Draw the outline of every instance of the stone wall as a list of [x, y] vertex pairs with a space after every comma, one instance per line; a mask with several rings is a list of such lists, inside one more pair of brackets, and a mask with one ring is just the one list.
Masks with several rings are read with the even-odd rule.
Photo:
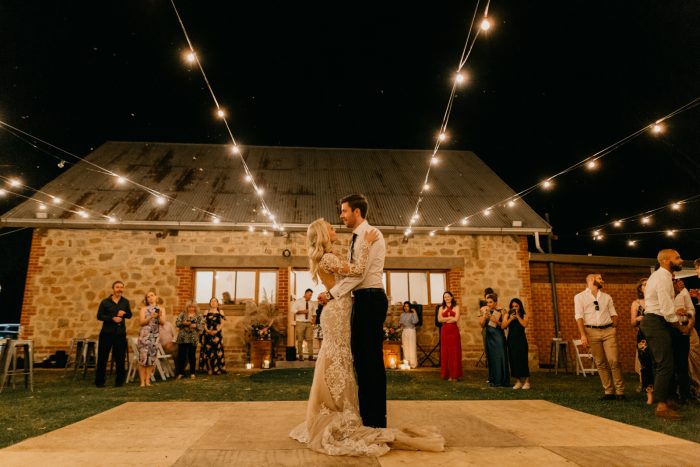
[[[47, 229], [34, 231], [21, 320], [24, 336], [35, 340], [35, 353], [38, 360], [58, 350], [68, 350], [71, 337], [95, 337], [99, 332], [101, 323], [95, 318], [99, 302], [109, 295], [111, 283], [118, 279], [125, 282], [125, 296], [130, 299], [133, 311], [137, 313], [144, 295], [154, 289], [162, 299], [172, 323], [184, 305], [194, 294], [194, 266], [182, 264], [182, 258], [249, 258], [256, 263], [267, 261], [278, 270], [277, 297], [289, 297], [289, 269], [305, 264], [305, 234], [291, 231], [286, 237], [264, 236], [258, 232], [183, 231], [163, 238], [149, 231]], [[481, 334], [477, 318], [479, 301], [485, 287], [494, 287], [503, 299], [503, 307], [511, 297], [521, 296], [527, 308], [530, 297], [526, 239], [513, 236], [418, 235], [403, 244], [401, 235], [387, 234], [387, 270], [419, 260], [413, 269], [446, 269], [448, 285], [463, 309], [460, 324], [465, 362], [476, 362], [482, 351]], [[242, 308], [225, 309], [230, 315], [223, 329], [228, 364], [239, 367], [246, 361], [246, 349], [242, 334], [245, 312]], [[276, 326], [286, 332], [289, 303], [279, 299]], [[434, 327], [426, 326], [419, 334], [419, 342], [427, 347], [438, 339]], [[135, 336], [139, 328], [135, 316], [127, 322], [128, 335]], [[289, 248], [296, 263], [282, 259], [281, 251]], [[434, 307], [426, 307], [426, 322], [433, 322]], [[341, 234], [341, 245], [349, 244], [349, 234]], [[285, 340], [281, 341], [279, 351], [283, 355]], [[208, 267], [218, 267], [222, 264], [212, 264]]]

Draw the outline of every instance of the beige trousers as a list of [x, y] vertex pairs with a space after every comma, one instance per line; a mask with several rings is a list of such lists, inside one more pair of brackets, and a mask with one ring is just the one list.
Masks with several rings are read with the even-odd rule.
[[606, 395], [609, 394], [624, 395], [624, 382], [621, 369], [619, 363], [616, 336], [616, 329], [612, 327], [604, 329], [587, 328], [586, 326], [585, 330], [596, 365], [598, 369], [598, 373]]
[[302, 322], [296, 321], [295, 331], [297, 347], [297, 356], [299, 359], [303, 359], [303, 342], [306, 341], [309, 354], [308, 358], [313, 357], [313, 330], [312, 326], [310, 322]]

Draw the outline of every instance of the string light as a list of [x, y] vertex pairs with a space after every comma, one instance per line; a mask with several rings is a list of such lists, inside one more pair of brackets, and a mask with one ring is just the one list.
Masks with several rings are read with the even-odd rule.
[[194, 51], [188, 51], [190, 52], [186, 52], [184, 57], [186, 62], [193, 64], [197, 59], [197, 57]]
[[160, 206], [162, 206], [166, 204], [166, 198], [163, 196], [156, 196], [155, 201], [156, 204]]
[[86, 219], [89, 218], [89, 214], [85, 211], [78, 211], [77, 214], [81, 217]]
[[251, 224], [248, 228], [248, 231], [251, 232], [255, 232], [255, 227], [252, 225]]
[[464, 73], [460, 72], [457, 72], [455, 76], [455, 82], [458, 84], [463, 84], [467, 79], [467, 78]]
[[117, 222], [117, 219], [115, 217], [109, 216], [108, 215], [107, 220], [108, 222], [113, 224]]
[[483, 213], [486, 216], [490, 216], [491, 214], [491, 208], [488, 208], [484, 210]]
[[672, 204], [671, 207], [672, 210], [678, 211], [682, 209], [682, 203], [680, 202], [676, 202]]
[[212, 219], [212, 223], [217, 224], [221, 223], [220, 222], [220, 219], [217, 217], [213, 217]]
[[426, 183], [425, 185], [424, 183], [423, 190], [426, 191], [430, 190], [430, 185]]
[[646, 216], [641, 218], [641, 223], [645, 225], [647, 225], [651, 223], [651, 218], [648, 216]]
[[251, 182], [253, 179], [251, 175], [250, 174], [246, 174], [244, 178], [245, 181], [247, 182]]
[[231, 151], [233, 154], [240, 155], [241, 153], [241, 151], [238, 145], [233, 145], [231, 149]]
[[597, 168], [598, 164], [596, 160], [592, 160], [588, 162], [587, 161], [586, 167], [590, 170], [594, 170]]
[[465, 217], [466, 218], [464, 218], [460, 221], [462, 226], [468, 225], [469, 221], [469, 219]]
[[441, 132], [438, 137], [439, 141], [444, 142], [447, 138], [447, 136], [445, 132]]
[[[209, 91], [217, 110], [217, 116], [223, 120], [232, 143], [234, 147], [234, 153], [239, 155], [246, 177], [250, 177], [253, 187], [260, 199], [263, 209], [269, 210], [263, 196], [264, 190], [256, 184], [251, 172], [245, 160], [240, 154], [240, 150], [238, 150], [236, 140], [226, 119], [226, 113], [220, 105], [204, 69], [199, 61], [197, 61], [201, 75]], [[178, 10], [174, 0], [171, 0], [171, 5], [176, 16], [190, 51], [194, 52], [195, 49], [193, 45], [181, 16]]]
[[631, 247], [635, 247], [637, 245], [637, 241], [633, 240], [628, 240], [627, 245]]
[[120, 176], [116, 176], [116, 180], [117, 184], [122, 185], [124, 185], [125, 184], [127, 180], [124, 177]]
[[542, 187], [545, 189], [549, 189], [553, 186], [553, 182], [550, 180], [546, 180], [542, 182]]
[[623, 223], [621, 220], [616, 220], [613, 224], [614, 226], [619, 228], [620, 227], [624, 224]]
[[438, 162], [438, 158], [436, 156], [432, 156], [431, 159], [431, 165], [436, 165]]
[[483, 18], [483, 19], [480, 24], [480, 26], [481, 30], [486, 31], [488, 31], [491, 27], [491, 23], [488, 18]]
[[670, 237], [673, 237], [675, 235], [676, 231], [672, 229], [670, 229], [666, 231], [666, 235]]
[[653, 134], [658, 135], [664, 132], [665, 131], [665, 127], [663, 124], [659, 123], [656, 123], [652, 125], [651, 130]]
[[5, 189], [1, 188], [0, 189], [0, 196], [6, 196], [7, 192]]
[[436, 235], [435, 231], [431, 231], [429, 234], [430, 237], [434, 237]]
[[11, 179], [8, 182], [10, 186], [16, 188], [16, 187], [20, 187], [22, 184], [20, 180], [15, 178]]
[[509, 200], [507, 203], [507, 207], [511, 208], [515, 206], [516, 205], [516, 201], [514, 200]]

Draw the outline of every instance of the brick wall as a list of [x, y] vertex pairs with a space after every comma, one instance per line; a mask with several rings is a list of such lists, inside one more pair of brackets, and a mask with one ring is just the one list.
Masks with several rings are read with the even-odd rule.
[[[631, 326], [630, 310], [631, 304], [636, 298], [635, 286], [638, 280], [649, 275], [649, 269], [644, 267], [596, 266], [568, 264], [554, 264], [554, 270], [560, 320], [561, 337], [568, 341], [579, 338], [579, 333], [574, 316], [574, 296], [585, 289], [585, 276], [590, 273], [600, 273], [605, 281], [604, 291], [610, 294], [619, 317], [619, 325], [617, 333], [619, 356], [623, 371], [633, 373], [636, 350], [636, 329]], [[532, 309], [535, 320], [532, 326], [530, 337], [536, 344], [539, 350], [539, 361], [548, 363], [551, 341], [554, 336], [554, 320], [551, 287], [547, 263], [534, 262], [530, 264], [531, 277]], [[574, 359], [570, 354], [570, 363]]]

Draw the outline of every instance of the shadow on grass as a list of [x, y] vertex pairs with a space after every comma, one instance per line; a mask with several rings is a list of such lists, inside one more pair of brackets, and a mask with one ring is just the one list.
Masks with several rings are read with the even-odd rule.
[[[314, 369], [277, 369], [264, 371], [233, 371], [221, 376], [198, 375], [197, 379], [159, 382], [148, 388], [141, 388], [132, 383], [120, 388], [109, 387], [98, 389], [91, 384], [91, 380], [63, 378], [63, 371], [38, 369], [35, 373], [35, 393], [27, 392], [19, 383], [16, 389], [6, 388], [0, 396], [0, 410], [4, 422], [0, 428], [0, 448], [81, 420], [126, 402], [173, 401], [256, 401], [307, 400]], [[653, 414], [653, 409], [645, 404], [646, 396], [636, 392], [638, 381], [635, 374], [626, 375], [627, 401], [598, 401], [602, 393], [599, 379], [595, 377], [584, 378], [569, 374], [554, 374], [546, 371], [535, 373], [532, 378], [532, 389], [527, 391], [504, 388], [490, 388], [486, 382], [486, 372], [481, 370], [468, 371], [460, 382], [448, 382], [440, 379], [438, 369], [421, 369], [412, 371], [387, 371], [387, 397], [391, 400], [512, 400], [535, 399], [545, 400], [580, 411], [693, 441], [700, 442], [697, 424], [700, 409], [696, 404], [686, 408], [683, 421], [673, 422], [657, 419]]]

